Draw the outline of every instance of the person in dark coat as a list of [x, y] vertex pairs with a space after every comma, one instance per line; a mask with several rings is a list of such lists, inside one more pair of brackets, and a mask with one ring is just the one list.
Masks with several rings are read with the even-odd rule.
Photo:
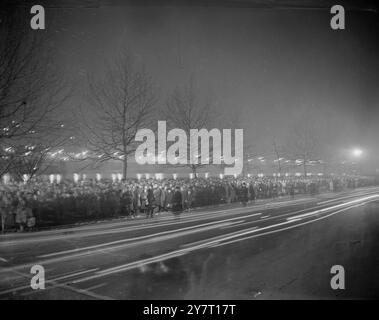
[[183, 211], [182, 198], [182, 193], [179, 187], [176, 187], [175, 191], [172, 198], [172, 210], [174, 214], [178, 214], [182, 212]]
[[248, 200], [248, 189], [245, 182], [244, 182], [240, 188], [239, 191], [239, 201], [242, 202], [243, 206], [246, 206], [246, 204]]
[[294, 199], [295, 193], [295, 187], [293, 183], [290, 184], [289, 192], [291, 199]]
[[255, 197], [256, 199], [255, 192], [253, 184], [254, 183], [250, 183], [249, 186], [249, 192], [250, 198], [249, 200], [253, 202], [255, 202]]
[[134, 217], [137, 217], [139, 213], [141, 205], [140, 196], [140, 191], [138, 186], [134, 189], [133, 194], [133, 211]]
[[133, 197], [131, 191], [128, 189], [124, 191], [123, 190], [120, 201], [121, 215], [125, 215], [128, 217], [130, 217], [131, 216], [132, 206]]
[[128, 216], [128, 213], [127, 208], [128, 205], [127, 201], [128, 201], [127, 197], [127, 193], [125, 191], [121, 193], [120, 202], [120, 212], [121, 216]]
[[148, 217], [152, 218], [153, 217], [155, 202], [155, 198], [153, 189], [150, 187], [147, 192], [147, 219]]

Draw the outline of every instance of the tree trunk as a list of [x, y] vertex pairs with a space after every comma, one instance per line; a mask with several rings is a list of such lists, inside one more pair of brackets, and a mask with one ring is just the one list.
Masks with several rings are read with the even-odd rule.
[[123, 179], [126, 179], [127, 175], [127, 162], [128, 160], [126, 155], [125, 154], [123, 161]]
[[2, 232], [4, 235], [5, 231], [5, 214], [1, 213], [0, 215], [1, 217], [1, 222]]

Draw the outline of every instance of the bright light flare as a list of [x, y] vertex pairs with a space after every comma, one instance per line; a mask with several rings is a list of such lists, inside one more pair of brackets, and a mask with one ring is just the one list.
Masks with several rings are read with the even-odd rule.
[[363, 152], [361, 149], [357, 148], [356, 148], [352, 150], [352, 153], [354, 157], [358, 157], [362, 156]]

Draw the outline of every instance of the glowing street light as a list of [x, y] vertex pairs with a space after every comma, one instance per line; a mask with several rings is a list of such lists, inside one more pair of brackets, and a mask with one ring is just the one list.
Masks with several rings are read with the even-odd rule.
[[357, 148], [356, 148], [352, 150], [352, 153], [354, 157], [358, 157], [362, 156], [363, 152], [361, 149]]

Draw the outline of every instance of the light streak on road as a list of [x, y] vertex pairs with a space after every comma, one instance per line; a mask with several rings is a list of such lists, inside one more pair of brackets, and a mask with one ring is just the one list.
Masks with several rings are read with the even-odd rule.
[[308, 213], [287, 218], [287, 220], [291, 220], [297, 218], [303, 218], [311, 216], [316, 215], [332, 210], [358, 203], [373, 199], [379, 197], [379, 196], [377, 193], [376, 195], [366, 196], [368, 197], [361, 198], [347, 202], [341, 204], [326, 208], [318, 210]]

